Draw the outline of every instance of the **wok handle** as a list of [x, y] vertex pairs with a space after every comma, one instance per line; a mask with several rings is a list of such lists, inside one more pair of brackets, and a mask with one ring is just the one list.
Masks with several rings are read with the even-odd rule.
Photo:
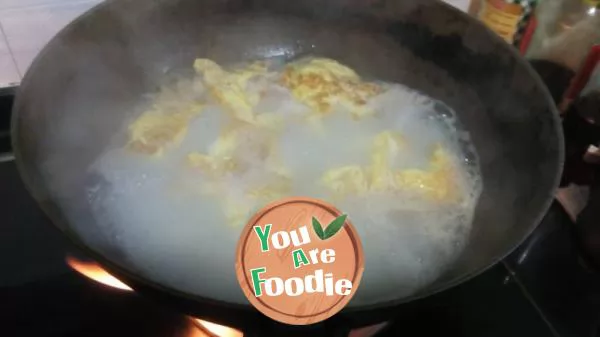
[[567, 110], [569, 106], [581, 93], [588, 83], [597, 66], [600, 62], [600, 45], [594, 45], [591, 50], [580, 69], [573, 79], [559, 107], [560, 111], [563, 112]]

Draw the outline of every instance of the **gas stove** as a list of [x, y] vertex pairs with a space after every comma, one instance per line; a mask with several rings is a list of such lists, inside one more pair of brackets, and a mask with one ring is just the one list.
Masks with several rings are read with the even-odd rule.
[[[180, 336], [184, 337], [217, 336], [240, 337], [241, 332], [195, 318], [187, 317], [139, 296], [92, 261], [86, 260], [50, 223], [24, 188], [10, 153], [9, 125], [14, 89], [5, 89], [0, 92], [0, 208], [2, 216], [0, 242], [0, 285], [0, 335], [48, 337], [87, 336], [109, 337], [122, 336]], [[597, 336], [600, 310], [600, 274], [593, 272], [582, 263], [572, 237], [573, 222], [559, 202], [554, 202], [538, 229], [511, 255], [479, 276], [457, 287], [430, 297], [398, 307], [392, 321], [350, 333], [352, 337], [377, 336], [447, 337], [566, 336], [590, 337]]]

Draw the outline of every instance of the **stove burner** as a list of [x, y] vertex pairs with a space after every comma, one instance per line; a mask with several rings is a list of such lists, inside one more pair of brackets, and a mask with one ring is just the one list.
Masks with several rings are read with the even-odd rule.
[[[109, 287], [129, 292], [133, 292], [133, 289], [109, 273], [97, 263], [89, 261], [84, 261], [69, 255], [68, 255], [65, 262], [75, 271], [91, 280]], [[195, 318], [189, 317], [192, 322], [202, 333], [198, 335], [194, 334], [188, 337], [198, 337], [203, 336], [212, 337], [243, 337], [243, 333], [237, 330], [211, 322]]]
[[[133, 289], [109, 273], [97, 263], [89, 261], [85, 261], [68, 254], [66, 261], [67, 265], [80, 274], [93, 281], [106, 286], [110, 288], [122, 290], [126, 292], [133, 292]], [[232, 328], [197, 318], [189, 317], [189, 319], [199, 331], [191, 331], [189, 337], [242, 337], [245, 335], [242, 332]], [[383, 323], [376, 325], [367, 327], [351, 331], [349, 337], [366, 337], [373, 336], [387, 325], [387, 323]]]

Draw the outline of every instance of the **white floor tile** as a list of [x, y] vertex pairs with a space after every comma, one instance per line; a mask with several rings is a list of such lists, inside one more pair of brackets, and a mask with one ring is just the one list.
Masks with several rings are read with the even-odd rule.
[[79, 2], [82, 0], [0, 0], [0, 10], [16, 8], [21, 8], [33, 6], [53, 4], [62, 3], [68, 3]]
[[[75, 18], [103, 0], [0, 0], [0, 24], [3, 28], [12, 56], [6, 50], [4, 41], [0, 41], [0, 86], [7, 82], [18, 80], [26, 71], [35, 57], [43, 47], [58, 31]], [[469, 0], [443, 0], [463, 10], [468, 7]], [[14, 69], [16, 60], [16, 70]]]
[[15, 57], [18, 69], [21, 75], [23, 75], [37, 54], [50, 39], [67, 24], [80, 15], [101, 1], [99, 0], [90, 0], [92, 1], [66, 2], [61, 2], [49, 5], [10, 9], [6, 10], [0, 10], [0, 21], [7, 39], [10, 49]]
[[[470, 4], [471, 2], [471, 0], [442, 0], [445, 2], [465, 12], [467, 12]], [[30, 1], [35, 1], [33, 0], [27, 0]], [[2, 0], [0, 0], [0, 1], [4, 1]], [[474, 0], [477, 1], [479, 0]]]
[[4, 36], [0, 35], [0, 87], [4, 87], [11, 86], [20, 82], [20, 77], [13, 59], [10, 52]]

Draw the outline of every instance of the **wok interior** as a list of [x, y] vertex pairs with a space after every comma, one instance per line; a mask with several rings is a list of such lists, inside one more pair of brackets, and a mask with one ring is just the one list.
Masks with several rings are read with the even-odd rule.
[[[457, 279], [479, 271], [510, 251], [531, 231], [549, 203], [559, 175], [562, 150], [557, 116], [545, 91], [527, 66], [499, 39], [463, 14], [437, 1], [400, 1], [372, 3], [351, 0], [321, 1], [306, 0], [290, 2], [272, 0], [258, 1], [179, 0], [161, 1], [129, 0], [103, 4], [64, 31], [47, 46], [24, 79], [15, 108], [14, 138], [21, 172], [32, 192], [59, 227], [78, 236], [100, 254], [129, 271], [133, 271], [109, 237], [103, 237], [85, 201], [86, 168], [103, 150], [122, 124], [136, 113], [134, 107], [142, 95], [154, 91], [168, 76], [186, 73], [196, 57], [210, 58], [222, 64], [286, 55], [289, 59], [311, 54], [335, 59], [351, 67], [364, 77], [405, 84], [445, 103], [454, 109], [470, 135], [479, 156], [484, 188], [475, 216], [470, 242], [456, 265], [442, 278], [425, 290], [424, 294], [448, 285]], [[77, 209], [76, 216], [80, 221], [70, 222], [58, 203], [59, 199]], [[56, 173], [50, 177], [41, 172], [48, 166]]]

